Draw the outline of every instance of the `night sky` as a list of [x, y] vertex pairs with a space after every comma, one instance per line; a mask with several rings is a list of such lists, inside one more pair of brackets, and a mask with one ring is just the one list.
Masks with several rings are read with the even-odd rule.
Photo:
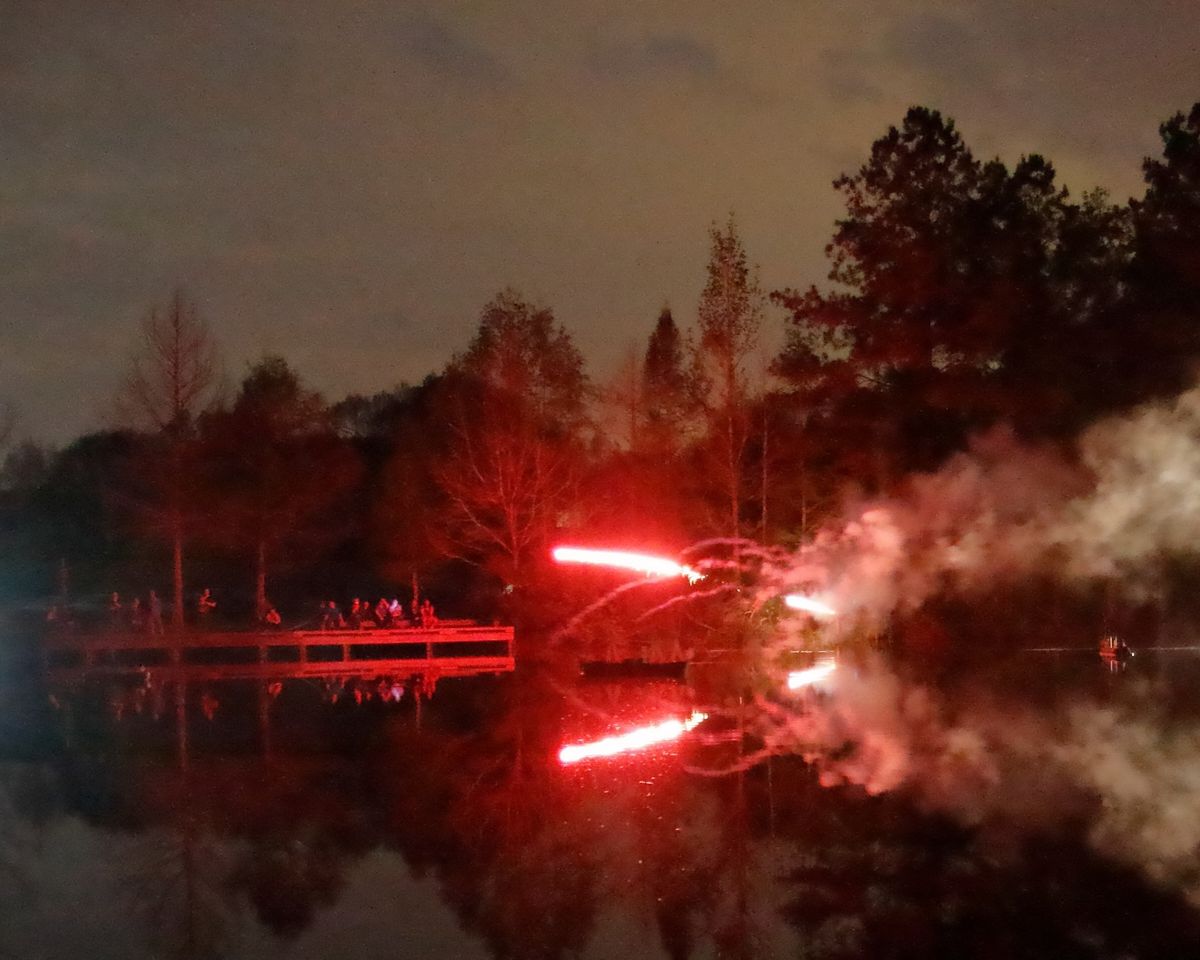
[[330, 399], [418, 380], [467, 344], [485, 301], [507, 284], [552, 307], [602, 377], [631, 344], [642, 343], [665, 300], [689, 323], [704, 279], [708, 223], [733, 211], [766, 288], [822, 281], [823, 250], [841, 205], [829, 182], [861, 163], [872, 141], [916, 102], [953, 116], [975, 153], [1015, 161], [1024, 151], [1047, 154], [1073, 192], [1102, 184], [1119, 200], [1140, 192], [1140, 160], [1158, 151], [1157, 123], [1200, 98], [1200, 17], [1195, 0], [903, 2], [530, 2], [414, 4], [348, 0], [218, 3], [0, 2], [0, 396], [18, 403], [22, 433], [57, 444], [99, 424], [135, 346], [138, 318], [182, 283], [216, 331], [231, 380], [262, 352], [281, 352]]

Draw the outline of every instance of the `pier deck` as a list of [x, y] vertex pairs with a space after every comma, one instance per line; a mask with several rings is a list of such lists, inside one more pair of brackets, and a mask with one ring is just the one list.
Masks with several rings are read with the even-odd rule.
[[100, 676], [152, 675], [160, 681], [265, 680], [324, 677], [420, 676], [428, 681], [449, 677], [510, 672], [515, 669], [513, 627], [477, 625], [459, 621], [429, 628], [367, 629], [231, 632], [171, 631], [157, 635], [130, 632], [58, 633], [45, 637], [43, 648], [47, 678], [53, 684], [67, 684]]

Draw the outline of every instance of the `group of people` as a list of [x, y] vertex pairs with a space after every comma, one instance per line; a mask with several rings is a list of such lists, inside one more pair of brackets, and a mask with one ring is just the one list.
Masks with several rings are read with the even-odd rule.
[[376, 628], [393, 629], [418, 625], [425, 628], [431, 628], [437, 624], [437, 618], [433, 604], [428, 598], [419, 603], [415, 597], [410, 605], [411, 619], [398, 598], [380, 598], [374, 605], [355, 596], [345, 616], [334, 599], [321, 601], [319, 613], [319, 628], [323, 630]]
[[[355, 597], [345, 615], [335, 600], [324, 600], [319, 604], [318, 623], [320, 629], [401, 628], [419, 626], [427, 629], [436, 626], [438, 621], [434, 606], [428, 598], [420, 602], [414, 597], [408, 612], [398, 598], [380, 598], [374, 605]], [[111, 592], [108, 603], [108, 620], [113, 629], [143, 631], [158, 635], [164, 632], [163, 601], [152, 588], [145, 602], [137, 595], [126, 603], [118, 592]], [[196, 625], [202, 629], [209, 626], [218, 604], [210, 588], [205, 588], [197, 597], [194, 608]], [[256, 617], [260, 626], [269, 629], [281, 628], [282, 618], [276, 607], [268, 602]], [[55, 607], [54, 612], [47, 615], [48, 620], [61, 619]]]
[[163, 617], [163, 603], [155, 590], [151, 588], [145, 605], [137, 595], [127, 604], [123, 603], [120, 594], [115, 591], [111, 593], [108, 604], [108, 614], [110, 625], [115, 629], [145, 630], [152, 634], [162, 634], [164, 630]]

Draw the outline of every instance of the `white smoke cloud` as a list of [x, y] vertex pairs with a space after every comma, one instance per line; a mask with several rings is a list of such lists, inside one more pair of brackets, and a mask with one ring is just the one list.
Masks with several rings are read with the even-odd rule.
[[842, 613], [879, 628], [893, 614], [918, 608], [933, 595], [1046, 572], [1081, 582], [1105, 577], [1144, 595], [1153, 592], [1164, 558], [1200, 552], [1200, 388], [1194, 388], [1170, 402], [1146, 406], [1127, 416], [1102, 421], [1088, 430], [1071, 450], [1023, 444], [1002, 428], [980, 437], [936, 473], [914, 476], [896, 497], [858, 507], [849, 520], [831, 524], [797, 552], [766, 567], [761, 598], [798, 590], [814, 591]]
[[[1039, 574], [1082, 584], [1099, 578], [1146, 597], [1162, 585], [1164, 560], [1200, 553], [1200, 386], [1176, 398], [1095, 424], [1069, 449], [1024, 444], [1002, 429], [985, 435], [935, 473], [913, 477], [892, 499], [860, 506], [792, 555], [777, 555], [765, 567], [760, 599], [794, 591], [813, 593], [842, 613], [842, 619], [879, 629], [895, 614], [912, 611], [934, 596]], [[770, 749], [799, 753], [817, 768], [824, 784], [855, 784], [871, 794], [902, 789], [926, 807], [953, 815], [965, 823], [1005, 822], [1026, 829], [1054, 828], [1082, 815], [1090, 825], [1088, 839], [1097, 851], [1200, 903], [1200, 725], [1168, 720], [1157, 707], [1154, 689], [1136, 690], [1116, 705], [1086, 701], [1049, 709], [1008, 701], [956, 703], [875, 663], [860, 670], [839, 669], [833, 695], [811, 697], [796, 711], [765, 702], [759, 732]], [[779, 647], [794, 645], [794, 631], [813, 627], [798, 617], [785, 624]]]
[[1072, 502], [1055, 532], [1069, 548], [1074, 571], [1083, 575], [1122, 575], [1143, 582], [1165, 554], [1193, 554], [1200, 551], [1200, 497], [1195, 496], [1200, 477], [1200, 386], [1184, 393], [1170, 403], [1144, 407], [1128, 417], [1100, 422], [1084, 434], [1079, 443], [1082, 462], [1095, 477], [1094, 490]]
[[1087, 820], [1087, 838], [1098, 853], [1138, 869], [1152, 882], [1179, 892], [1200, 906], [1200, 726], [1173, 727], [1154, 709], [1154, 690], [1141, 690], [1121, 707], [1080, 701], [1058, 709], [1008, 703], [957, 703], [928, 687], [905, 681], [877, 661], [857, 669], [840, 669], [831, 695], [806, 698], [796, 710], [763, 709], [759, 732], [772, 750], [800, 754], [817, 769], [823, 786], [854, 785], [872, 794], [902, 790], [921, 807], [954, 817], [964, 824], [1030, 832], [1060, 830], [1065, 824]]
[[1139, 709], [1076, 705], [1071, 709], [1069, 735], [1053, 752], [1079, 784], [1093, 791], [1101, 800], [1101, 809], [1091, 828], [1091, 840], [1099, 851], [1142, 868], [1151, 879], [1165, 886], [1182, 887], [1193, 901], [1200, 905], [1200, 727], [1173, 728], [1151, 705], [1143, 703]]

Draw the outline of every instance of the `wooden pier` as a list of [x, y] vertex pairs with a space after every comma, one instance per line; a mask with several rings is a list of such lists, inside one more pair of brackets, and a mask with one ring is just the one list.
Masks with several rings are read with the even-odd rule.
[[43, 646], [47, 680], [53, 685], [70, 685], [93, 678], [150, 677], [159, 682], [242, 680], [278, 681], [306, 678], [371, 678], [384, 676], [420, 678], [428, 689], [440, 678], [511, 672], [515, 669], [513, 627], [481, 626], [465, 621], [454, 621], [427, 628], [219, 632], [180, 631], [154, 635], [142, 632], [56, 633], [46, 637]]

